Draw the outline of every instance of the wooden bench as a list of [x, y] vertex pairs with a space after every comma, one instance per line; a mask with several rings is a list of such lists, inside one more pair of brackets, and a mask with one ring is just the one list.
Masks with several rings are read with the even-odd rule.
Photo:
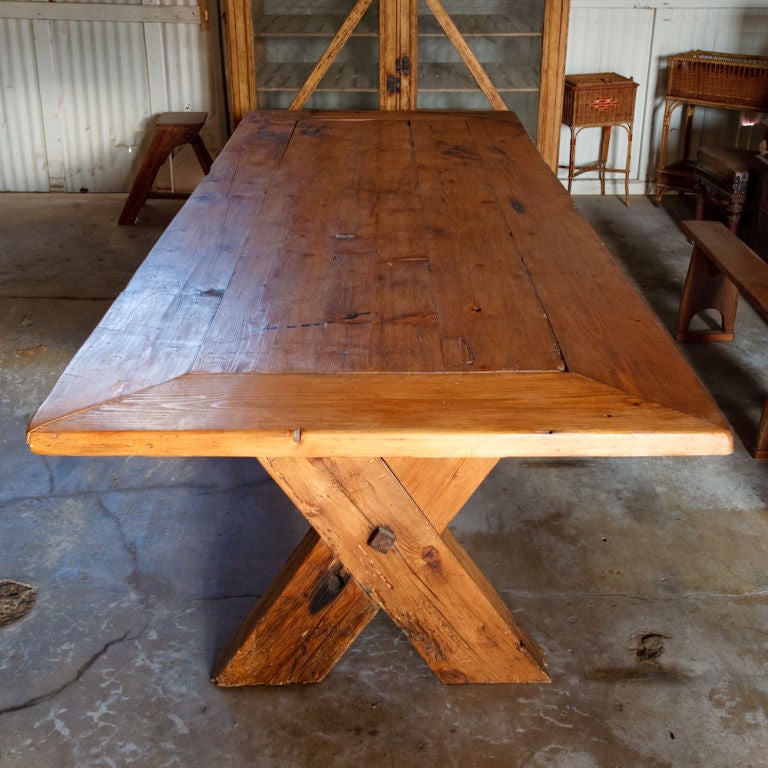
[[[683, 221], [682, 226], [694, 244], [691, 260], [679, 309], [676, 338], [680, 341], [731, 341], [734, 337], [734, 329], [739, 293], [744, 296], [761, 316], [768, 321], [768, 264], [719, 221]], [[694, 316], [708, 308], [720, 312], [721, 326], [719, 330], [690, 330], [690, 323]], [[756, 458], [768, 458], [768, 400], [766, 400], [759, 426], [757, 443], [752, 455]]]
[[131, 225], [135, 224], [140, 211], [148, 198], [185, 199], [190, 196], [186, 193], [152, 191], [152, 186], [161, 167], [176, 148], [189, 143], [193, 149], [204, 174], [208, 174], [212, 165], [212, 159], [200, 136], [200, 132], [208, 116], [206, 112], [170, 112], [160, 114], [157, 118], [151, 143], [127, 198], [118, 220], [119, 225]]

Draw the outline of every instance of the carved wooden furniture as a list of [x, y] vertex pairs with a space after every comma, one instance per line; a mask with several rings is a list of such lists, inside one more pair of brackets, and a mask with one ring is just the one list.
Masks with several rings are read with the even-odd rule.
[[[619, 173], [625, 176], [625, 203], [629, 207], [629, 183], [635, 101], [638, 84], [631, 79], [611, 72], [590, 74], [566, 75], [562, 122], [570, 127], [570, 146], [568, 172], [568, 192], [571, 192], [574, 177], [587, 172], [597, 171], [600, 179], [601, 195], [605, 195], [605, 183], [606, 173]], [[592, 126], [601, 128], [600, 155], [598, 161], [575, 167], [576, 140], [581, 131]], [[608, 168], [608, 155], [612, 127], [620, 127], [627, 131], [628, 136], [625, 166], [621, 168]]]
[[79, 455], [256, 456], [313, 527], [224, 652], [213, 675], [220, 685], [308, 682], [321, 680], [380, 607], [392, 617], [440, 679], [446, 683], [545, 681], [543, 652], [512, 615], [447, 527], [500, 457], [721, 454], [731, 452], [731, 437], [722, 417], [671, 339], [549, 171], [513, 112], [278, 112], [247, 114], [213, 166], [60, 380], [29, 426], [28, 441], [35, 452]]
[[732, 148], [717, 148], [703, 147], [698, 150], [694, 176], [696, 183], [697, 204], [696, 209], [696, 219], [704, 218], [705, 200], [709, 200], [724, 208], [730, 230], [737, 234], [742, 213], [746, 204], [751, 172], [757, 158], [755, 151]]
[[250, 109], [284, 107], [412, 109], [509, 109], [525, 115], [524, 123], [550, 168], [557, 170], [560, 124], [570, 0], [483, 0], [479, 2], [431, 0], [420, 8], [416, 0], [363, 0], [296, 2], [289, 7], [264, 0], [224, 0], [225, 66], [229, 88], [230, 123], [233, 127]]
[[748, 200], [748, 227], [742, 234], [743, 239], [764, 261], [768, 262], [768, 156], [762, 155], [754, 159], [754, 170], [750, 179], [750, 194]]
[[[692, 193], [696, 191], [693, 160], [691, 153], [692, 127], [696, 106], [706, 106], [734, 110], [768, 111], [768, 57], [703, 51], [698, 50], [670, 57], [669, 71], [656, 182], [656, 205], [667, 190], [676, 190]], [[682, 157], [674, 163], [667, 164], [667, 153], [671, 116], [679, 107], [684, 107]]]
[[[720, 222], [708, 221], [685, 221], [682, 228], [693, 242], [694, 246], [681, 300], [678, 317], [677, 338], [681, 341], [729, 341], [733, 339], [739, 293], [743, 295], [762, 317], [768, 321], [768, 265], [743, 242]], [[690, 325], [696, 314], [709, 309], [717, 310], [722, 318], [720, 330], [691, 330]], [[754, 458], [768, 458], [768, 400], [766, 400], [753, 453]]]
[[122, 225], [131, 225], [135, 223], [141, 209], [148, 198], [169, 198], [182, 199], [188, 197], [187, 194], [171, 192], [153, 192], [152, 188], [157, 174], [174, 149], [185, 144], [190, 144], [204, 173], [208, 173], [212, 164], [212, 159], [200, 135], [201, 130], [207, 118], [207, 112], [175, 112], [160, 114], [156, 121], [151, 142], [117, 222]]

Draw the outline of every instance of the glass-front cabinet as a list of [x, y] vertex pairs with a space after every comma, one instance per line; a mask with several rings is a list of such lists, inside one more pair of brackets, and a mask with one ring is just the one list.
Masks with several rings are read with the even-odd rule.
[[515, 111], [551, 166], [556, 160], [556, 143], [559, 131], [569, 0], [224, 0], [231, 118], [235, 124], [244, 110], [257, 107], [263, 109], [507, 109]]

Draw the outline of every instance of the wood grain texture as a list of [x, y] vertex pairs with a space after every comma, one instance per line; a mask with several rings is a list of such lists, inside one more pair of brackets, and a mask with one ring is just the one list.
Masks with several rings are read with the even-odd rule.
[[[535, 642], [517, 625], [508, 608], [448, 531], [440, 535], [381, 459], [310, 459], [279, 458], [268, 460], [271, 473], [369, 597], [386, 610], [443, 683], [547, 682], [543, 654]], [[382, 525], [395, 534], [394, 547], [382, 553], [368, 545], [372, 532]]]
[[[280, 685], [321, 682], [362, 630], [377, 613], [378, 608], [349, 576], [344, 567], [312, 529], [286, 563], [278, 577], [247, 617], [222, 651], [212, 671], [212, 681], [223, 687], [250, 685]], [[322, 591], [329, 592], [337, 588], [339, 593], [323, 598]]]
[[507, 109], [506, 105], [495, 86], [458, 29], [454, 21], [445, 9], [440, 0], [426, 0], [428, 6], [450, 41], [475, 80], [478, 86], [488, 100], [493, 109], [503, 111]]
[[249, 114], [189, 201], [69, 367], [30, 425], [29, 440], [34, 451], [63, 453], [173, 455], [423, 456], [616, 455], [719, 453], [730, 451], [730, 435], [719, 413], [666, 332], [546, 168], [512, 113], [269, 113]]

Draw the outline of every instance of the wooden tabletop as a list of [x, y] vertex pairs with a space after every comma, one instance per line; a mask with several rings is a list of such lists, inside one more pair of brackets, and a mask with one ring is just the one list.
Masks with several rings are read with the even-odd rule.
[[572, 204], [512, 113], [266, 112], [247, 115], [212, 168], [68, 368], [29, 426], [28, 439], [33, 452], [73, 455], [393, 456], [570, 456], [724, 454], [733, 448], [727, 425], [668, 334]]

